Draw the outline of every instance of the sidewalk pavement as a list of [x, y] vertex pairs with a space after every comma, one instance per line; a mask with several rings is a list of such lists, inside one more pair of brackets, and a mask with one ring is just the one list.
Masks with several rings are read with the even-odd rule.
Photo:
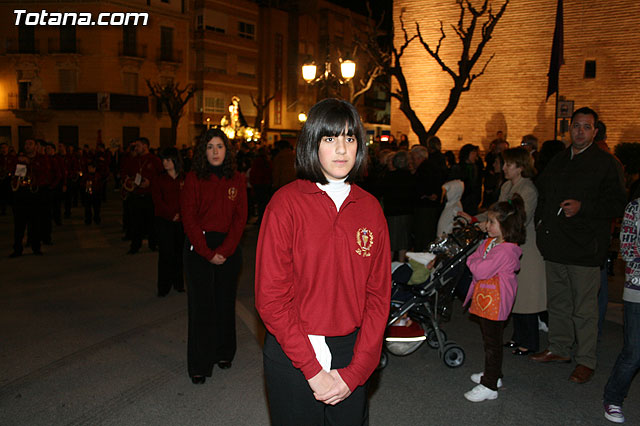
[[[54, 229], [54, 246], [44, 246], [44, 257], [32, 256], [28, 248], [20, 259], [0, 258], [0, 402], [0, 425], [269, 425], [262, 373], [261, 341], [265, 331], [253, 307], [253, 270], [258, 228], [248, 224], [243, 242], [244, 266], [238, 293], [237, 312], [238, 351], [231, 370], [216, 369], [205, 385], [193, 386], [186, 373], [186, 294], [172, 292], [167, 298], [157, 298], [155, 285], [157, 254], [145, 249], [135, 256], [124, 255], [129, 245], [121, 240], [119, 199], [106, 203], [101, 227], [84, 225], [77, 208], [73, 219]], [[622, 344], [621, 305], [611, 303], [598, 351], [598, 367], [592, 381], [580, 386], [567, 381], [575, 363], [543, 365], [504, 352], [504, 385], [497, 400], [476, 404], [466, 401], [462, 395], [474, 386], [468, 376], [483, 369], [483, 356], [480, 331], [456, 303], [451, 321], [443, 326], [451, 340], [455, 340], [466, 351], [466, 362], [459, 368], [449, 369], [427, 345], [407, 357], [390, 356], [389, 365], [371, 379], [371, 426], [418, 425], [609, 425], [602, 415], [602, 391]], [[640, 424], [640, 380], [636, 379], [623, 408], [629, 424]], [[7, 256], [11, 250], [11, 216], [0, 217], [0, 248]], [[609, 289], [613, 299], [619, 301], [621, 260]], [[547, 336], [543, 332], [541, 345], [544, 349]]]

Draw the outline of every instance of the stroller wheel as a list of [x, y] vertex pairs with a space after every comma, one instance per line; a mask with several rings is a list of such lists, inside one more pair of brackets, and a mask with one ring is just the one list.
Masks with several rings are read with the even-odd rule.
[[377, 370], [381, 370], [385, 368], [388, 364], [388, 354], [383, 350], [381, 353], [381, 357], [379, 363], [379, 364], [376, 368]]
[[[438, 338], [435, 329], [429, 329], [429, 330], [426, 335], [427, 344], [432, 348], [437, 350], [440, 346]], [[442, 342], [446, 342], [447, 338], [447, 336], [443, 329], [439, 329], [439, 333], [442, 340]]]
[[448, 367], [453, 368], [459, 367], [464, 364], [465, 357], [465, 353], [463, 349], [455, 343], [451, 342], [446, 344], [443, 348], [442, 353], [442, 357], [443, 361]]

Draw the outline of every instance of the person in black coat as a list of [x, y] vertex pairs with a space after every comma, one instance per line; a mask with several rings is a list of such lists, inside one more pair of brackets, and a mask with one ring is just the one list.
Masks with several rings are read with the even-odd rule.
[[410, 233], [411, 219], [417, 196], [416, 196], [414, 179], [409, 169], [409, 155], [407, 151], [398, 151], [393, 157], [392, 164], [395, 169], [387, 174], [382, 186], [382, 198], [385, 216], [386, 216], [389, 228], [392, 258], [397, 254], [397, 259], [402, 262], [406, 260], [405, 255], [410, 247]]

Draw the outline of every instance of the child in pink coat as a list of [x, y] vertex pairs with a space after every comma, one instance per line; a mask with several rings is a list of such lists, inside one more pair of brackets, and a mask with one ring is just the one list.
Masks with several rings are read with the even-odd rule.
[[469, 313], [478, 316], [483, 339], [485, 354], [485, 372], [473, 374], [470, 379], [478, 385], [464, 395], [469, 401], [480, 402], [489, 399], [496, 399], [498, 395], [497, 390], [501, 385], [503, 343], [502, 339], [504, 326], [513, 306], [517, 289], [516, 273], [520, 268], [520, 259], [522, 252], [518, 244], [524, 244], [526, 233], [524, 203], [519, 194], [515, 194], [511, 200], [497, 203], [491, 206], [488, 212], [486, 227], [489, 238], [483, 241], [478, 248], [467, 260], [467, 264], [473, 276], [473, 280], [467, 294], [464, 304], [470, 303]]

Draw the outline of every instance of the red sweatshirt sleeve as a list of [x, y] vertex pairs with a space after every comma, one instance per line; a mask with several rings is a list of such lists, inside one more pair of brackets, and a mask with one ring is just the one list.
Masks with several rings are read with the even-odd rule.
[[293, 366], [301, 370], [307, 380], [312, 378], [322, 370], [308, 337], [299, 325], [300, 319], [294, 300], [293, 275], [293, 234], [294, 224], [291, 212], [282, 201], [274, 199], [268, 206], [264, 214], [259, 235], [256, 257], [255, 291], [256, 307], [266, 327], [276, 338], [286, 355], [292, 362]]
[[205, 259], [210, 260], [214, 257], [214, 251], [208, 248], [203, 232], [198, 220], [198, 211], [197, 211], [199, 199], [198, 180], [194, 173], [189, 173], [186, 178], [184, 186], [180, 196], [181, 215], [185, 233], [196, 251], [199, 254]]
[[232, 216], [231, 223], [224, 241], [214, 252], [218, 253], [227, 258], [234, 253], [241, 239], [245, 226], [247, 222], [248, 210], [247, 193], [246, 180], [243, 174], [237, 172], [234, 178], [236, 190], [237, 198]]
[[349, 388], [353, 392], [357, 386], [364, 384], [379, 364], [383, 338], [390, 309], [391, 277], [391, 265], [390, 246], [388, 230], [385, 219], [380, 211], [382, 224], [380, 228], [375, 257], [371, 263], [372, 267], [367, 283], [367, 294], [363, 318], [354, 349], [354, 354], [350, 364], [345, 368], [339, 370], [340, 375]]

